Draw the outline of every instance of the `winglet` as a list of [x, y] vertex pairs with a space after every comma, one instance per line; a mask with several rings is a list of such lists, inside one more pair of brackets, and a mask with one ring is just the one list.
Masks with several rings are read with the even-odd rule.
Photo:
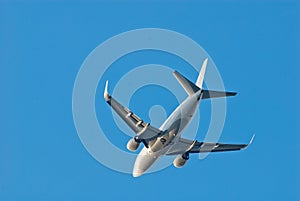
[[254, 139], [255, 135], [254, 133], [250, 141], [243, 149], [247, 149], [252, 143]]
[[108, 93], [108, 81], [107, 79], [105, 86], [104, 94], [104, 98], [107, 102], [110, 98], [110, 95]]
[[248, 145], [251, 145], [254, 139], [255, 135], [254, 133]]

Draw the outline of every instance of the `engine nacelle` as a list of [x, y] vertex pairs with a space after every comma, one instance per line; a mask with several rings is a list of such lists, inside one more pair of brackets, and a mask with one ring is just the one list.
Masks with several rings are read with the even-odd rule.
[[185, 164], [189, 158], [189, 154], [188, 153], [184, 153], [184, 154], [178, 156], [174, 159], [173, 164], [176, 168], [182, 168]]
[[140, 142], [138, 142], [134, 139], [136, 138], [133, 138], [129, 140], [127, 144], [127, 149], [131, 151], [136, 151], [138, 148], [140, 144]]

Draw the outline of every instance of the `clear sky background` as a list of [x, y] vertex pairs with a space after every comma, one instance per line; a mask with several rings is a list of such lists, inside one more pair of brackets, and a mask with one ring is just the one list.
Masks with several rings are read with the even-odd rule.
[[[300, 172], [299, 144], [300, 140], [299, 118], [300, 34], [300, 1], [241, 1], [167, 2], [156, 1], [152, 3], [124, 2], [50, 2], [0, 1], [0, 87], [1, 91], [0, 110], [0, 200], [211, 200], [270, 200], [274, 201], [289, 200], [299, 200]], [[226, 123], [220, 142], [248, 142], [252, 133], [256, 132], [256, 138], [249, 149], [239, 152], [212, 154], [204, 160], [198, 160], [198, 156], [192, 156], [184, 168], [178, 170], [172, 166], [153, 174], [147, 174], [139, 178], [134, 178], [130, 175], [116, 172], [102, 165], [92, 158], [81, 143], [74, 126], [72, 114], [72, 92], [75, 79], [81, 65], [88, 54], [98, 45], [112, 36], [129, 30], [150, 27], [169, 29], [186, 35], [201, 45], [214, 60], [223, 79], [226, 89], [237, 91], [239, 95], [228, 100]], [[123, 73], [136, 66], [151, 63], [173, 66], [191, 80], [196, 79], [196, 73], [178, 59], [158, 53], [145, 52], [131, 55], [116, 63], [100, 82], [97, 92], [101, 98], [96, 99], [97, 114], [108, 113], [107, 118], [98, 117], [102, 125], [114, 135], [108, 137], [114, 144], [124, 149], [129, 137], [117, 129], [107, 106], [102, 100], [102, 89], [105, 78], [111, 80], [111, 89]], [[130, 105], [140, 116], [149, 121], [147, 114], [150, 106], [154, 104], [149, 97], [154, 93], [160, 94], [161, 88], [150, 87], [139, 90], [133, 97]], [[208, 127], [210, 115], [210, 106], [209, 101], [201, 105], [201, 128], [197, 136], [198, 140], [204, 140], [204, 133]], [[165, 105], [168, 115], [176, 106], [172, 95], [166, 92], [163, 100], [159, 104]], [[126, 67], [119, 69], [121, 65]]]

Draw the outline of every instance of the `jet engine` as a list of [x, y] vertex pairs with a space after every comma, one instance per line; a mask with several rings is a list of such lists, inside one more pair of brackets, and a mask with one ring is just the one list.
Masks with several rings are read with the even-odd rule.
[[129, 140], [127, 144], [127, 149], [131, 151], [136, 151], [138, 148], [140, 144], [140, 142], [139, 142], [134, 138], [133, 138]]
[[184, 153], [184, 154], [178, 156], [174, 159], [173, 164], [176, 168], [182, 168], [185, 164], [188, 159], [189, 159], [189, 155], [188, 153]]

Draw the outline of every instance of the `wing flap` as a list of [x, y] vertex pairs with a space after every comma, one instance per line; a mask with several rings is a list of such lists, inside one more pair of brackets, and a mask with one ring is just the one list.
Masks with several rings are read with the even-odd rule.
[[190, 150], [195, 146], [200, 146], [198, 145], [202, 143], [195, 141], [191, 140], [182, 138], [180, 138], [178, 142], [171, 147], [167, 152], [166, 155], [177, 155], [182, 154]]
[[108, 89], [107, 91], [108, 86], [108, 82], [106, 82], [105, 90], [104, 93], [104, 97], [106, 101], [112, 108], [122, 119], [137, 135], [137, 139], [143, 140], [147, 140], [148, 141], [153, 139], [163, 134], [163, 131], [160, 130], [152, 126], [148, 123], [145, 122], [139, 117], [127, 108], [122, 105], [115, 99], [110, 95], [108, 93]]
[[254, 136], [253, 136], [249, 144], [227, 144], [223, 143], [205, 142], [199, 142], [186, 139], [182, 138], [180, 138], [178, 142], [171, 147], [169, 151], [168, 149], [167, 155], [177, 155], [182, 154], [187, 152], [190, 153], [196, 153], [215, 152], [232, 151], [241, 150], [246, 148], [252, 143]]
[[192, 148], [189, 152], [190, 153], [194, 153], [215, 152], [232, 151], [240, 150], [245, 148], [246, 146], [247, 148], [247, 144], [231, 144], [213, 143], [204, 143], [200, 146], [196, 146]]

